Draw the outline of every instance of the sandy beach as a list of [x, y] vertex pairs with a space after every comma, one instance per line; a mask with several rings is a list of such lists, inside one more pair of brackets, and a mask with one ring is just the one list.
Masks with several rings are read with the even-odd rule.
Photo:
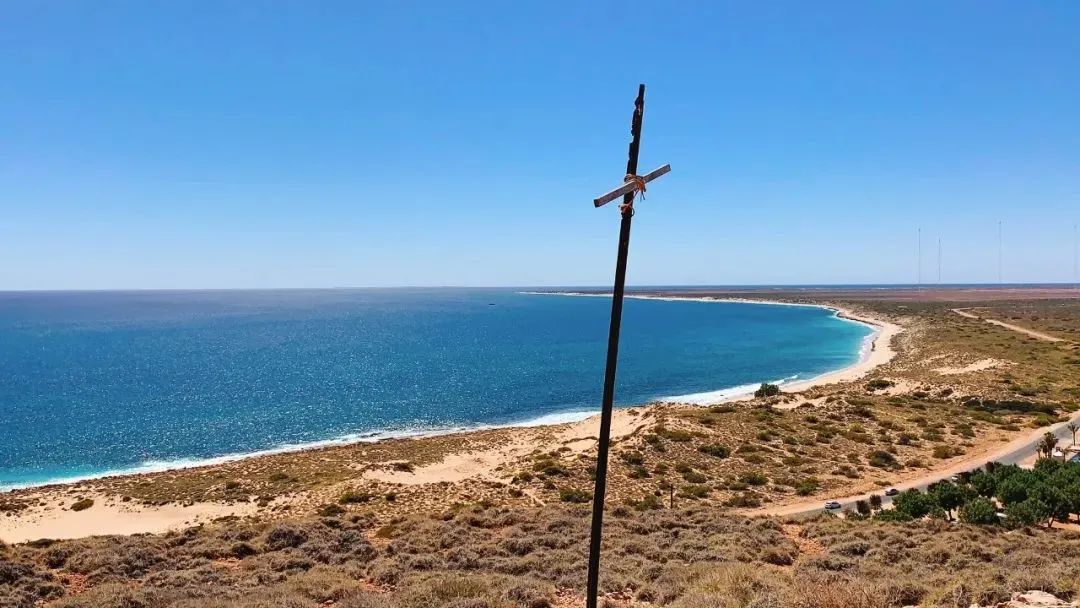
[[869, 352], [864, 355], [858, 363], [845, 368], [803, 381], [793, 382], [782, 387], [785, 392], [798, 392], [825, 385], [858, 380], [867, 375], [870, 371], [891, 361], [896, 355], [892, 342], [903, 330], [899, 325], [885, 320], [855, 313], [844, 307], [834, 305], [829, 307], [838, 311], [838, 315], [844, 318], [867, 324], [875, 328], [875, 333], [871, 336]]
[[[0, 540], [10, 543], [43, 538], [73, 538], [91, 535], [165, 532], [230, 516], [276, 517], [315, 510], [360, 486], [373, 496], [396, 494], [397, 502], [386, 506], [385, 513], [420, 513], [451, 502], [503, 496], [514, 487], [522, 469], [552, 454], [562, 466], [585, 467], [596, 444], [600, 416], [594, 415], [579, 421], [548, 425], [503, 428], [329, 446], [284, 453], [265, 454], [196, 468], [117, 477], [9, 492], [0, 497], [22, 507], [0, 513]], [[829, 300], [814, 304], [706, 296], [691, 298], [720, 305], [730, 301], [776, 305], [815, 306], [837, 311], [837, 316], [875, 328], [859, 361], [848, 367], [805, 380], [785, 384], [780, 388], [788, 395], [832, 385], [860, 396], [867, 394], [859, 380], [905, 353], [895, 338], [909, 329], [898, 319]], [[640, 445], [642, 433], [657, 434], [656, 427], [697, 415], [711, 416], [708, 404], [665, 402], [615, 410], [612, 431], [614, 445]], [[1014, 435], [990, 434], [960, 458], [946, 459], [927, 471], [907, 473], [895, 483], [916, 484], [1006, 452], [1035, 435], [1034, 431]], [[932, 358], [957, 364], [930, 369], [931, 376], [952, 383], [1018, 363], [956, 353]], [[290, 469], [311, 474], [314, 481], [305, 486], [259, 482], [268, 489], [246, 488], [252, 480], [291, 477]], [[523, 488], [513, 500], [522, 505], [542, 505], [552, 500], [551, 491]], [[823, 397], [804, 401], [785, 399], [771, 405], [777, 411], [789, 411], [799, 405], [827, 407]], [[761, 405], [750, 393], [726, 396], [710, 403], [748, 402], [749, 409]], [[788, 506], [770, 506], [766, 513], [791, 513], [812, 502], [787, 500]], [[900, 375], [891, 394], [903, 394], [919, 384]], [[79, 498], [93, 498], [93, 508], [73, 512], [70, 505]], [[638, 298], [691, 299], [677, 296], [633, 295]], [[228, 483], [243, 485], [237, 493], [227, 491]], [[627, 494], [616, 486], [612, 490], [614, 499]], [[910, 368], [910, 361], [892, 371]], [[975, 321], [949, 313], [952, 318]]]
[[[866, 346], [858, 361], [849, 366], [807, 379], [783, 383], [780, 388], [787, 393], [796, 393], [820, 386], [858, 380], [874, 369], [891, 361], [896, 353], [892, 345], [892, 340], [903, 331], [902, 327], [888, 320], [863, 313], [854, 312], [850, 307], [833, 303], [807, 303], [794, 301], [757, 299], [746, 297], [731, 297], [637, 294], [627, 294], [625, 298], [632, 299], [669, 301], [690, 301], [722, 304], [734, 303], [781, 306], [811, 307], [835, 311], [838, 317], [872, 327], [875, 332], [867, 338]], [[752, 396], [753, 388], [739, 394], [719, 389], [715, 392], [718, 396], [714, 399], [694, 400], [693, 404], [704, 405], [744, 400]], [[532, 295], [546, 295], [576, 297], [611, 297], [610, 293], [568, 292], [522, 292]], [[765, 383], [771, 379], [761, 379]]]
[[[10, 543], [43, 538], [74, 538], [91, 535], [157, 533], [208, 522], [220, 517], [253, 515], [259, 511], [253, 502], [193, 502], [181, 504], [149, 505], [120, 501], [94, 489], [96, 480], [24, 490], [18, 494], [32, 496], [36, 504], [17, 516], [0, 516], [0, 540]], [[407, 470], [389, 468], [370, 468], [362, 473], [361, 478], [387, 485], [419, 488], [472, 481], [507, 484], [510, 480], [506, 472], [510, 464], [538, 450], [563, 449], [572, 454], [584, 454], [595, 447], [601, 417], [594, 415], [577, 422], [505, 429], [508, 439], [490, 448], [449, 453], [437, 461]], [[872, 345], [856, 364], [814, 378], [785, 385], [784, 392], [793, 393], [828, 384], [857, 380], [873, 369], [891, 360], [895, 354], [889, 342], [902, 330], [898, 325], [884, 320], [857, 314], [844, 307], [820, 306], [831, 309], [844, 318], [873, 326]], [[615, 441], [634, 433], [646, 425], [655, 410], [665, 406], [656, 404], [614, 410], [611, 436]], [[96, 501], [93, 508], [76, 512], [69, 508], [76, 495], [89, 497]], [[228, 459], [191, 470], [210, 472], [223, 465], [242, 460], [260, 460], [271, 455], [254, 455], [249, 459]], [[752, 391], [708, 401], [714, 403], [752, 399]], [[803, 305], [763, 301], [731, 300], [740, 302], [776, 305]], [[291, 502], [306, 502], [289, 499], [276, 501], [273, 506], [280, 507]], [[317, 453], [332, 446], [322, 446], [301, 451]], [[424, 441], [423, 435], [394, 441]], [[723, 304], [724, 300], [703, 299], [699, 300]], [[288, 457], [288, 452], [274, 455]]]

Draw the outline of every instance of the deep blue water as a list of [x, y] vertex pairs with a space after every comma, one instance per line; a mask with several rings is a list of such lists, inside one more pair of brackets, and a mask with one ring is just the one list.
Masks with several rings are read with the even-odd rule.
[[[123, 470], [150, 470], [204, 459], [342, 438], [570, 418], [599, 408], [610, 299], [521, 294], [507, 290], [394, 290], [0, 293], [0, 488]], [[811, 377], [855, 362], [869, 327], [841, 320], [820, 308], [631, 299], [625, 305], [617, 400], [621, 406], [792, 377]]]

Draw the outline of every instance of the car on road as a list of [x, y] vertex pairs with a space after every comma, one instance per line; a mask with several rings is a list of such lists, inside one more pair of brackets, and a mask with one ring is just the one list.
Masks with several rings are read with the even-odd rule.
[[834, 510], [841, 509], [842, 505], [837, 501], [829, 501], [825, 503], [825, 510]]
[[898, 495], [901, 492], [896, 488], [889, 488], [884, 492], [885, 496], [889, 496], [890, 497]]

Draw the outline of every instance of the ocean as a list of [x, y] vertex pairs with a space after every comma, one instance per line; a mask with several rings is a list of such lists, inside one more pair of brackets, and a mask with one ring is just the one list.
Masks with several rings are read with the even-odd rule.
[[[345, 442], [505, 425], [543, 424], [580, 419], [599, 410], [611, 298], [539, 295], [492, 289], [343, 289], [339, 290], [77, 292], [0, 292], [0, 490], [126, 472], [143, 472], [213, 462], [258, 453]], [[858, 362], [872, 329], [818, 307], [630, 299], [625, 304], [617, 393], [619, 407], [681, 396], [700, 404], [754, 389], [760, 382], [805, 379]]]

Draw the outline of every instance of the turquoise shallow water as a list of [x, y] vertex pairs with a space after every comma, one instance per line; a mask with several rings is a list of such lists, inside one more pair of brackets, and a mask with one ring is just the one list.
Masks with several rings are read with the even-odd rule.
[[[297, 446], [481, 426], [550, 422], [578, 418], [599, 408], [610, 298], [521, 294], [510, 290], [397, 289], [179, 292], [0, 293], [0, 489], [120, 471], [154, 470]], [[740, 390], [764, 381], [812, 377], [856, 362], [870, 329], [820, 308], [727, 303], [683, 302], [630, 299], [625, 305], [617, 400], [623, 406], [674, 396]]]

